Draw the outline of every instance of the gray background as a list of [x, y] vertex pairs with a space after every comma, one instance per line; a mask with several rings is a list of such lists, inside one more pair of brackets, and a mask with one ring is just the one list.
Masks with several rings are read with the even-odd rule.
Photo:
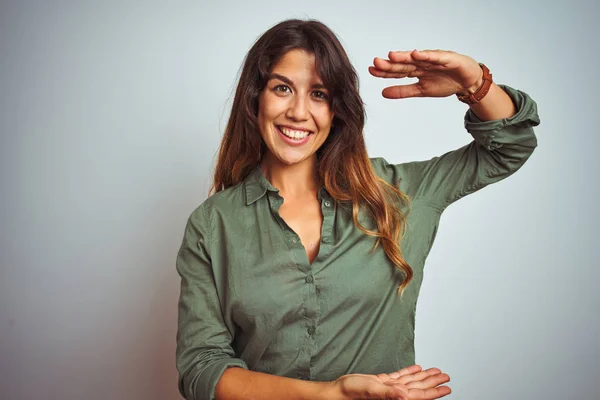
[[251, 43], [272, 24], [289, 17], [313, 17], [326, 22], [341, 38], [359, 73], [369, 118], [366, 130], [370, 154], [396, 162], [426, 159], [466, 144], [470, 139], [461, 126], [465, 107], [453, 98], [386, 101], [379, 95], [386, 82], [368, 76], [367, 67], [375, 56], [385, 56], [390, 49], [443, 48], [467, 54], [489, 66], [496, 81], [524, 90], [538, 102], [542, 124], [537, 130], [539, 147], [527, 164], [513, 177], [457, 202], [446, 211], [428, 264], [417, 316], [417, 361], [425, 366], [439, 366], [451, 375], [455, 399], [595, 399], [600, 359], [598, 239], [598, 127], [598, 7], [596, 2], [518, 1], [396, 1], [392, 2], [259, 1], [251, 2], [160, 2], [2, 1], [0, 8], [0, 211], [0, 398], [5, 399], [178, 399], [174, 361], [178, 283], [174, 262], [188, 214], [205, 198], [216, 151], [224, 127], [238, 68]]

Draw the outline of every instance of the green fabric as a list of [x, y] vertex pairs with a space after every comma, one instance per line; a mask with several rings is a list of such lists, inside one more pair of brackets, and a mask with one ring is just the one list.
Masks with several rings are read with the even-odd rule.
[[[176, 265], [181, 278], [177, 348], [177, 365], [180, 375], [180, 390], [187, 399], [212, 399], [217, 382], [226, 367], [234, 366], [294, 378], [329, 381], [349, 373], [378, 373], [394, 371], [414, 363], [414, 330], [416, 302], [423, 276], [424, 263], [433, 243], [442, 211], [451, 203], [464, 196], [512, 174], [529, 158], [537, 143], [532, 127], [539, 124], [535, 102], [522, 92], [502, 85], [513, 100], [518, 110], [516, 115], [508, 119], [482, 122], [469, 110], [465, 117], [465, 127], [475, 140], [468, 145], [427, 161], [393, 165], [380, 158], [371, 159], [377, 175], [398, 187], [413, 199], [408, 219], [408, 231], [401, 243], [405, 258], [414, 271], [414, 278], [401, 298], [395, 292], [403, 277], [386, 257], [380, 245], [373, 253], [374, 239], [365, 235], [354, 225], [350, 212], [335, 200], [322, 188], [319, 193], [323, 214], [322, 241], [317, 258], [311, 266], [299, 238], [278, 215], [283, 200], [257, 167], [242, 183], [210, 197], [190, 215]], [[371, 228], [375, 225], [362, 215], [360, 221]]]

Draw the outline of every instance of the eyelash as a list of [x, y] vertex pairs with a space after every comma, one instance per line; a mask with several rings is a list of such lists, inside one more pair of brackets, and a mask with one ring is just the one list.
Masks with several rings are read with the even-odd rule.
[[[325, 92], [316, 90], [318, 91], [313, 92], [313, 94], [317, 94], [316, 98], [320, 100], [328, 100], [329, 96]], [[276, 85], [273, 89], [274, 92], [280, 92], [285, 93], [286, 91], [281, 89], [286, 89], [290, 91], [291, 92], [290, 86], [286, 85]]]

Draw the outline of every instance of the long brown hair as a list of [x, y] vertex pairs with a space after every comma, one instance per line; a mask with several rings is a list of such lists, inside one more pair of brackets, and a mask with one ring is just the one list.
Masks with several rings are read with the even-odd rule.
[[[281, 22], [270, 29], [259, 38], [249, 51], [245, 59], [234, 98], [230, 117], [221, 143], [211, 192], [218, 192], [241, 182], [260, 162], [265, 146], [258, 128], [258, 99], [267, 82], [270, 71], [284, 54], [293, 49], [305, 50], [315, 56], [316, 70], [330, 94], [331, 107], [334, 114], [333, 127], [327, 139], [317, 152], [317, 166], [318, 174], [329, 194], [339, 202], [351, 205], [354, 224], [364, 233], [377, 238], [374, 249], [381, 243], [386, 255], [403, 273], [404, 279], [399, 288], [400, 293], [404, 290], [413, 277], [413, 271], [404, 259], [400, 245], [400, 240], [406, 230], [406, 218], [400, 207], [409, 204], [409, 198], [397, 188], [375, 175], [369, 159], [363, 135], [365, 116], [364, 106], [359, 94], [358, 76], [341, 44], [333, 32], [321, 22], [313, 20], [304, 21], [295, 19]], [[377, 230], [368, 230], [358, 220], [359, 210], [366, 212], [377, 224]]]

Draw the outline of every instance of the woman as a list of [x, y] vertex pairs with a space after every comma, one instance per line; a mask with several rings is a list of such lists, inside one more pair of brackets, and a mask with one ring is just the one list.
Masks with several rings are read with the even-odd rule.
[[215, 193], [191, 214], [176, 265], [182, 279], [177, 354], [181, 393], [188, 399], [388, 399], [435, 399], [449, 394], [448, 376], [435, 368], [423, 371], [414, 365], [414, 315], [425, 259], [431, 247], [442, 211], [455, 200], [514, 173], [528, 158], [537, 144], [532, 128], [539, 123], [535, 103], [523, 92], [493, 83], [487, 68], [466, 56], [447, 51], [389, 52], [389, 59], [375, 58], [370, 74], [384, 78], [417, 77], [418, 83], [385, 88], [383, 95], [388, 98], [457, 96], [470, 107], [464, 124], [475, 140], [469, 145], [427, 161], [393, 165], [382, 159], [368, 159], [363, 136], [364, 110], [358, 91], [358, 78], [336, 36], [324, 25], [315, 21], [288, 20], [273, 27], [257, 40], [246, 57], [219, 155], [214, 180]]

